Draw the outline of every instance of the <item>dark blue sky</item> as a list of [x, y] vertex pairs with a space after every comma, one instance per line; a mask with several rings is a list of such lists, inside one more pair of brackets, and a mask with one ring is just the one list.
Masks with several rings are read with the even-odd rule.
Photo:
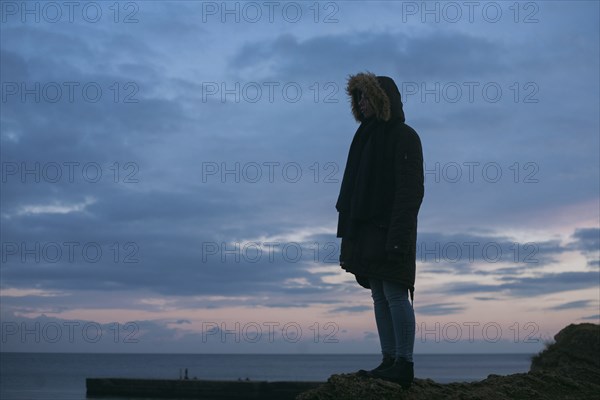
[[[510, 340], [517, 324], [535, 323], [540, 334], [552, 335], [566, 323], [598, 319], [599, 254], [599, 7], [597, 2], [384, 2], [250, 2], [134, 1], [117, 3], [81, 2], [71, 8], [61, 3], [2, 2], [1, 47], [1, 269], [3, 349], [40, 349], [28, 335], [22, 340], [21, 324], [73, 321], [103, 324], [137, 322], [142, 351], [178, 351], [221, 322], [234, 331], [235, 323], [295, 322], [312, 336], [315, 324], [335, 323], [337, 344], [292, 346], [223, 341], [219, 351], [326, 352], [377, 351], [369, 293], [339, 268], [335, 204], [350, 142], [357, 127], [344, 92], [347, 76], [364, 70], [394, 78], [402, 93], [407, 121], [421, 136], [426, 170], [425, 198], [419, 216], [419, 248], [415, 306], [419, 324], [497, 323]], [[505, 351], [498, 343], [486, 340], [482, 348], [446, 341], [436, 347], [426, 341], [416, 346], [423, 351]], [[67, 343], [59, 350], [78, 351], [90, 343]]]

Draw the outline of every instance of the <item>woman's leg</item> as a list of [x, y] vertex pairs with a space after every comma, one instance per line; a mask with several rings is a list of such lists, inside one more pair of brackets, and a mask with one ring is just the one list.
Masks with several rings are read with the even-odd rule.
[[415, 316], [413, 307], [408, 298], [408, 288], [400, 284], [386, 281], [381, 283], [389, 308], [393, 329], [395, 347], [394, 352], [397, 359], [402, 357], [405, 361], [412, 362], [415, 337]]
[[374, 311], [382, 353], [384, 357], [396, 358], [396, 347], [393, 320], [390, 310], [390, 306], [385, 294], [383, 282], [379, 279], [369, 278], [369, 282], [371, 289], [374, 306]]
[[402, 387], [406, 389], [410, 388], [414, 379], [414, 365], [412, 359], [415, 335], [415, 322], [414, 311], [412, 306], [408, 299], [408, 289], [402, 285], [390, 282], [382, 282], [383, 291], [387, 302], [393, 327], [395, 360], [394, 364], [389, 368], [373, 372], [371, 376], [399, 383]]

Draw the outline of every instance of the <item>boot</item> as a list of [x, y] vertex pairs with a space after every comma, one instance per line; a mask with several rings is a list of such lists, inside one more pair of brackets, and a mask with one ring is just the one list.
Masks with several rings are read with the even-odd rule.
[[371, 376], [374, 372], [383, 370], [391, 367], [394, 363], [395, 358], [393, 356], [385, 355], [384, 354], [382, 361], [379, 366], [371, 370], [365, 370], [361, 369], [356, 373], [360, 376]]
[[409, 389], [414, 379], [414, 363], [406, 361], [404, 358], [397, 358], [394, 363], [392, 367], [378, 371], [374, 371], [371, 375], [372, 377], [377, 378], [383, 379], [389, 381], [400, 384], [404, 389]]

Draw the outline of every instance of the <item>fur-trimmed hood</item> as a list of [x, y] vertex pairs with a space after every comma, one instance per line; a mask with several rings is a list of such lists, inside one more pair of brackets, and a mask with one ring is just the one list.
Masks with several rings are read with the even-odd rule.
[[386, 76], [378, 76], [369, 72], [355, 74], [349, 76], [346, 91], [351, 101], [351, 108], [353, 115], [357, 122], [361, 122], [365, 119], [359, 107], [360, 93], [365, 92], [372, 109], [375, 111], [375, 117], [379, 120], [387, 122], [392, 120], [399, 119], [403, 122], [405, 121], [402, 102], [400, 93], [394, 81], [390, 78]]

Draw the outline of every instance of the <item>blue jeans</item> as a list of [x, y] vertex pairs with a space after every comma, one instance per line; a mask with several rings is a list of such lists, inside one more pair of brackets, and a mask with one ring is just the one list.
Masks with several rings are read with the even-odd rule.
[[401, 357], [410, 362], [412, 361], [415, 336], [415, 317], [413, 308], [408, 298], [408, 288], [400, 284], [372, 278], [368, 278], [372, 293], [376, 323], [383, 355], [391, 356], [397, 359]]

